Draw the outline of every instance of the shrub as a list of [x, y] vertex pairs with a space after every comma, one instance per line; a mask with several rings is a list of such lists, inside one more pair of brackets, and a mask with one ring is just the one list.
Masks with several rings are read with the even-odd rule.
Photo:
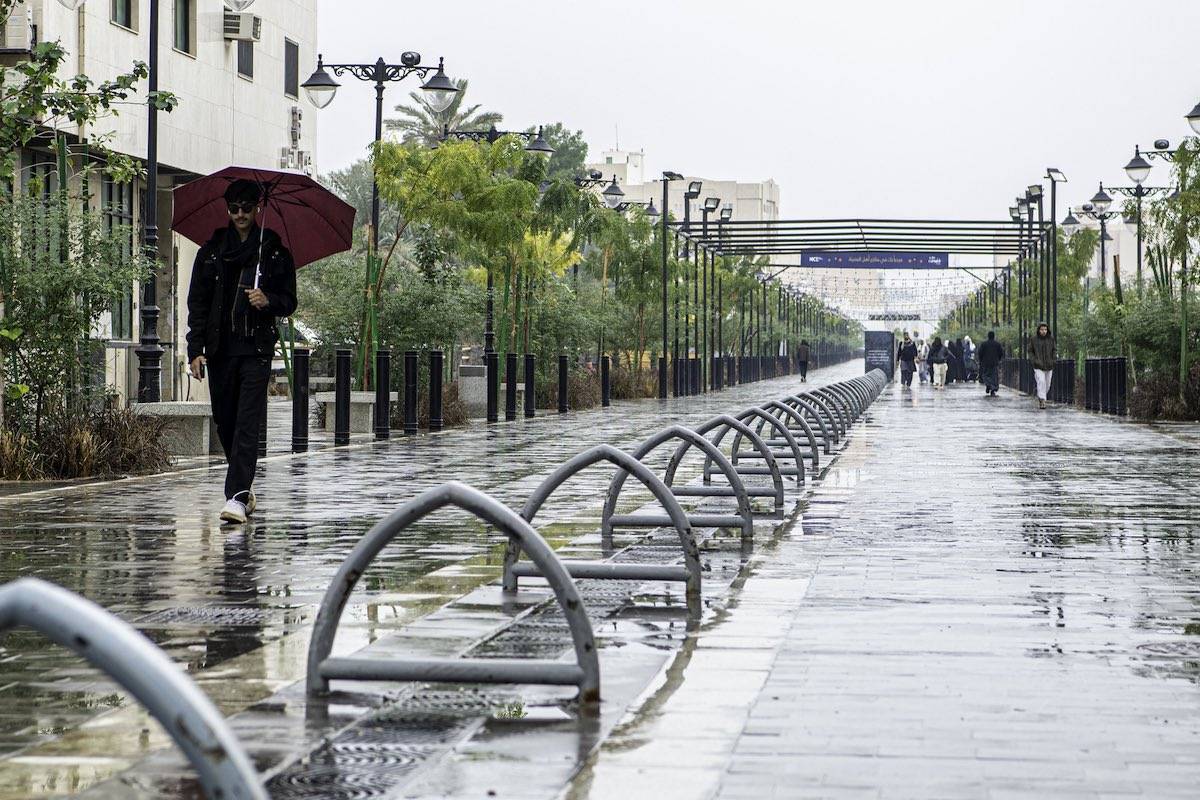
[[657, 374], [652, 370], [631, 370], [614, 364], [610, 370], [610, 386], [612, 398], [621, 400], [626, 399], [657, 397]]
[[71, 417], [64, 415], [53, 417], [43, 426], [37, 439], [13, 430], [0, 431], [0, 479], [18, 480], [73, 479], [150, 473], [165, 470], [171, 463], [164, 440], [165, 419], [137, 413], [130, 409], [102, 408]]
[[[570, 410], [579, 410], [593, 408], [599, 405], [601, 401], [601, 393], [600, 378], [598, 373], [584, 369], [568, 370], [567, 401]], [[558, 405], [558, 384], [556, 373], [554, 381], [547, 386], [547, 401], [545, 407], [557, 409]]]

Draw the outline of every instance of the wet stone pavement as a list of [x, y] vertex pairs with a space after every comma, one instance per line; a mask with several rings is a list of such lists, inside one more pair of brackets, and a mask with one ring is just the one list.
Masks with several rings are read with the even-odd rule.
[[[692, 422], [799, 389], [794, 379], [779, 379], [700, 398], [618, 405], [610, 409], [267, 460], [258, 482], [264, 512], [243, 531], [217, 528], [220, 468], [0, 500], [0, 580], [34, 574], [83, 593], [136, 625], [181, 664], [228, 716], [270, 782], [273, 797], [745, 798], [788, 797], [1193, 797], [1200, 782], [1200, 600], [1195, 427], [1145, 426], [1061, 408], [1041, 412], [1011, 391], [989, 400], [973, 387], [887, 389], [817, 480], [810, 480], [789, 518], [758, 522], [752, 550], [721, 534], [705, 542], [705, 612], [688, 624], [677, 586], [580, 582], [599, 640], [605, 701], [598, 719], [580, 722], [558, 689], [346, 686], [321, 708], [303, 702], [303, 664], [314, 608], [341, 559], [365, 528], [407, 498], [452, 476], [516, 506], [558, 461], [600, 441], [627, 448], [672, 421]], [[11, 632], [0, 650], [0, 798], [61, 796], [126, 797], [195, 796], [185, 767], [158, 728], [101, 675], [29, 631]], [[389, 545], [350, 601], [335, 653], [449, 653], [476, 646], [483, 655], [554, 655], [566, 638], [535, 582], [510, 604], [498, 597], [501, 539], [459, 515], [439, 513]], [[565, 485], [539, 516], [539, 528], [565, 555], [595, 555], [595, 524], [610, 471], [595, 467]], [[667, 543], [639, 537], [618, 558], [653, 561]], [[815, 373], [814, 384], [858, 374], [858, 363]]]

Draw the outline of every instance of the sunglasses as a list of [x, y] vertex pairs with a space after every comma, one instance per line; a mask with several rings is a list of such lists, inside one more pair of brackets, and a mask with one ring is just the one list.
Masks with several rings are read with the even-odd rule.
[[253, 202], [232, 202], [228, 204], [228, 212], [232, 215], [240, 212], [249, 214], [254, 212], [258, 204]]

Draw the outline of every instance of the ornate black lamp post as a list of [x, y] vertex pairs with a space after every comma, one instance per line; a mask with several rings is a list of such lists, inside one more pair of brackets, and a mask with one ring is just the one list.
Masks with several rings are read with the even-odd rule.
[[[439, 113], [450, 106], [459, 90], [444, 72], [444, 60], [440, 58], [437, 67], [421, 66], [421, 54], [408, 51], [401, 54], [401, 65], [387, 64], [382, 57], [372, 64], [324, 64], [323, 55], [319, 55], [317, 69], [302, 85], [310, 101], [319, 109], [327, 107], [333, 100], [340, 85], [333, 77], [349, 74], [358, 79], [375, 83], [376, 105], [374, 141], [377, 145], [382, 139], [383, 107], [384, 88], [387, 83], [401, 81], [414, 74], [423, 79], [436, 70], [421, 86], [432, 109]], [[371, 243], [372, 252], [377, 252], [379, 232], [379, 197], [377, 181], [373, 178], [372, 191]]]
[[[554, 153], [554, 149], [543, 136], [543, 129], [540, 125], [535, 133], [527, 131], [498, 131], [493, 124], [486, 131], [452, 130], [445, 124], [439, 141], [454, 139], [481, 142], [494, 143], [504, 136], [516, 136], [527, 140], [525, 151], [543, 157], [549, 157]], [[490, 264], [487, 271], [484, 347], [485, 363], [489, 354], [495, 353], [494, 310], [494, 277]]]
[[660, 211], [661, 230], [661, 350], [658, 367], [659, 377], [659, 399], [665, 400], [667, 396], [668, 374], [667, 362], [668, 342], [668, 225], [669, 220], [668, 205], [669, 182], [684, 179], [680, 173], [664, 170], [662, 180], [662, 202]]

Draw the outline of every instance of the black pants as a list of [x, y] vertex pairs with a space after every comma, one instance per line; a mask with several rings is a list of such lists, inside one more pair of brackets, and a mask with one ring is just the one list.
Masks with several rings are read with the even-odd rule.
[[799, 371], [802, 379], [806, 379], [808, 368], [808, 360], [799, 361]]
[[227, 358], [216, 358], [207, 362], [213, 415], [221, 443], [228, 462], [224, 491], [227, 499], [251, 489], [257, 461], [260, 429], [266, 413], [267, 391], [270, 369], [270, 358], [259, 356], [236, 356]]
[[914, 372], [915, 370], [915, 364], [908, 362], [901, 362], [900, 371], [901, 373], [902, 385], [907, 386], [911, 386]]

